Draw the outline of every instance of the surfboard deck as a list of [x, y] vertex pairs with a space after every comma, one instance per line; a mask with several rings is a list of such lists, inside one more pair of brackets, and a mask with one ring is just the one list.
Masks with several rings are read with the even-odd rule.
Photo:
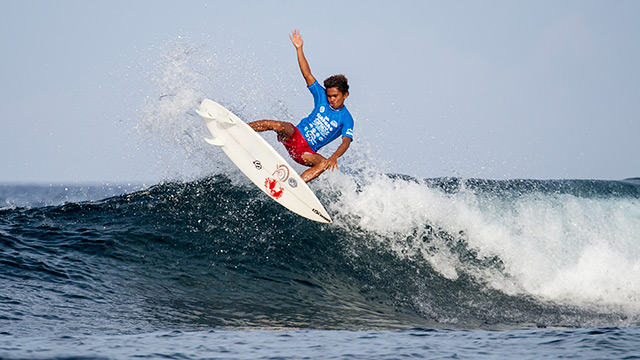
[[196, 111], [204, 120], [213, 137], [204, 139], [210, 144], [221, 148], [229, 158], [254, 184], [275, 201], [291, 211], [310, 220], [325, 223], [332, 223], [331, 218], [323, 206], [308, 186], [286, 160], [261, 136], [234, 114], [219, 104], [209, 99], [204, 99]]

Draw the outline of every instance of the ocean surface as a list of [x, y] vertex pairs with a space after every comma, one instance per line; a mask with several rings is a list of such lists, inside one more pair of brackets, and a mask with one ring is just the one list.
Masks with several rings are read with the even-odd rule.
[[246, 181], [225, 173], [185, 182], [167, 182], [150, 186], [120, 185], [0, 185], [0, 359], [259, 359], [282, 359], [519, 358], [640, 359], [640, 180], [492, 180], [452, 178], [418, 179], [403, 175], [335, 172], [310, 185], [334, 219], [334, 224], [313, 223], [284, 209]]

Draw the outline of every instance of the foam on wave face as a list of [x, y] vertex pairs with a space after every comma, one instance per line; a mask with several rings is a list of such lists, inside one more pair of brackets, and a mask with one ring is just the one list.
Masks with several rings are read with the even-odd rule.
[[429, 186], [424, 182], [383, 175], [369, 175], [364, 178], [335, 173], [328, 177], [327, 191], [337, 191], [341, 194], [328, 206], [339, 226], [369, 233], [371, 238], [382, 243], [399, 256], [406, 257], [420, 256], [445, 278], [455, 280], [463, 273], [472, 276], [479, 282], [509, 294], [521, 294], [533, 296], [542, 300], [588, 307], [610, 307], [614, 310], [636, 313], [640, 310], [640, 279], [637, 275], [640, 268], [640, 201], [637, 197], [584, 197], [535, 191], [518, 193], [491, 193], [463, 187], [454, 192], [447, 192], [438, 187]]

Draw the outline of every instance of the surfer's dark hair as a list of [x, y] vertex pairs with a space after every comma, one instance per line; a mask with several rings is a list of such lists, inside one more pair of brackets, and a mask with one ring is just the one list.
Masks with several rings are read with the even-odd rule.
[[348, 92], [349, 88], [348, 81], [347, 79], [344, 75], [340, 74], [338, 75], [334, 75], [324, 80], [324, 85], [325, 89], [330, 89], [328, 88], [336, 87], [342, 94], [346, 94]]

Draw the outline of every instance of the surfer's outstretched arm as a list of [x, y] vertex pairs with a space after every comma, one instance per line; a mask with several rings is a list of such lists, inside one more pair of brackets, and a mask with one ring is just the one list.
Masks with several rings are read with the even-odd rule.
[[348, 137], [342, 137], [342, 143], [334, 153], [333, 155], [332, 155], [327, 159], [328, 163], [327, 169], [333, 171], [334, 169], [338, 169], [337, 163], [337, 159], [343, 155], [348, 149], [349, 148], [352, 141], [352, 139]]
[[316, 80], [312, 74], [310, 68], [303, 51], [303, 40], [300, 34], [298, 29], [294, 29], [289, 37], [296, 48], [298, 62], [303, 76], [305, 79], [307, 86], [309, 86], [315, 82]]

